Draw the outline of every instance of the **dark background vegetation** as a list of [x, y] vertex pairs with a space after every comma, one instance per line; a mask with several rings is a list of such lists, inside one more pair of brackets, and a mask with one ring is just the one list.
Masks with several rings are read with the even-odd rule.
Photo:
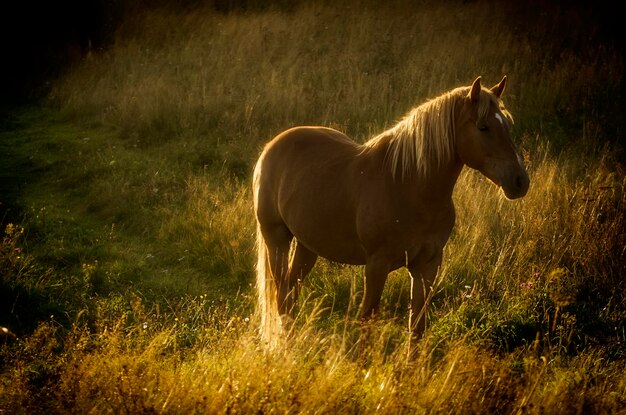
[[209, 1], [197, 0], [142, 0], [136, 1], [114, 0], [68, 0], [54, 1], [29, 0], [4, 2], [0, 8], [0, 25], [1, 47], [3, 58], [1, 103], [5, 107], [40, 97], [45, 93], [48, 81], [61, 75], [64, 70], [78, 62], [90, 53], [100, 51], [108, 47], [113, 41], [115, 31], [131, 15], [141, 13], [152, 8], [165, 8], [175, 11], [189, 10], [207, 6], [224, 13], [237, 12], [254, 12], [270, 7], [290, 8], [296, 6], [300, 1], [216, 0]]
[[[208, 7], [222, 13], [254, 13], [271, 8], [290, 11], [303, 0], [209, 0], [140, 0], [136, 1], [114, 0], [64, 0], [53, 2], [37, 0], [3, 2], [0, 10], [1, 22], [0, 29], [3, 60], [2, 102], [5, 106], [28, 99], [40, 97], [46, 90], [46, 82], [62, 73], [64, 69], [78, 62], [91, 52], [104, 50], [112, 44], [115, 32], [128, 17], [155, 8], [164, 8], [174, 11], [190, 10]], [[585, 15], [584, 27], [577, 27], [576, 35], [583, 38], [572, 38], [556, 44], [545, 44], [558, 54], [569, 48], [576, 48], [586, 44], [593, 44], [600, 48], [604, 45], [614, 46], [623, 52], [624, 48], [623, 28], [617, 3], [612, 1], [583, 1], [535, 0], [520, 2], [513, 2], [494, 0], [495, 4], [501, 3], [512, 31], [528, 33], [540, 39], [545, 33], [545, 28], [554, 23], [550, 18], [556, 9], [570, 10], [572, 16]], [[401, 7], [408, 5], [414, 9], [420, 7], [420, 1], [393, 1]], [[564, 31], [568, 31], [568, 21], [558, 21]], [[472, 1], [464, 0], [447, 0], [450, 4]], [[580, 19], [575, 18], [576, 25], [580, 25]], [[327, 0], [317, 0], [323, 4]]]

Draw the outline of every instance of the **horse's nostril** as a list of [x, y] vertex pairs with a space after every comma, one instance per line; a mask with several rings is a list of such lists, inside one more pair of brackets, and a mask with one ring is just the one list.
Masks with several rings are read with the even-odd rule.
[[517, 188], [521, 189], [523, 186], [523, 181], [522, 177], [518, 175], [515, 182]]

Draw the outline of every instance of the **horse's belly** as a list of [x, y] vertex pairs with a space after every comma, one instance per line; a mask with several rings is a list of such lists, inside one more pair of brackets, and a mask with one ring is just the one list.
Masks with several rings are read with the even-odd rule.
[[366, 261], [366, 255], [364, 250], [357, 243], [343, 239], [338, 238], [334, 240], [328, 238], [324, 241], [316, 241], [299, 238], [295, 237], [306, 247], [314, 252], [321, 257], [336, 262], [355, 265], [363, 265]]
[[293, 205], [287, 204], [283, 208], [283, 218], [287, 226], [296, 239], [307, 248], [322, 257], [333, 261], [348, 264], [364, 264], [366, 258], [365, 251], [356, 231], [355, 216], [350, 208], [341, 204], [328, 205], [321, 202], [312, 200], [308, 197], [304, 197], [300, 202]]

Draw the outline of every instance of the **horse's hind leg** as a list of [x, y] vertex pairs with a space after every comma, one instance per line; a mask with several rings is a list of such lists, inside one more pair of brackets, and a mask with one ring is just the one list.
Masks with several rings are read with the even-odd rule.
[[311, 270], [317, 259], [317, 255], [298, 242], [296, 242], [291, 262], [289, 262], [290, 247], [293, 237], [286, 227], [277, 226], [265, 236], [268, 249], [270, 266], [277, 289], [277, 300], [279, 315], [294, 318], [294, 310], [297, 300], [299, 292], [299, 284]]
[[310, 272], [314, 265], [317, 259], [317, 254], [304, 247], [300, 242], [296, 241], [296, 243], [293, 255], [289, 268], [288, 282], [290, 289], [285, 301], [285, 308], [291, 315], [297, 301], [301, 282]]

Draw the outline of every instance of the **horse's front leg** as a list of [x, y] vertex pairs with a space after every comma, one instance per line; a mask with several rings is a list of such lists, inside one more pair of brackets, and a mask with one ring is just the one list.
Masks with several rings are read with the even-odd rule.
[[423, 336], [426, 326], [426, 317], [427, 307], [431, 298], [433, 285], [442, 260], [442, 250], [437, 249], [433, 252], [424, 252], [409, 263], [408, 268], [412, 278], [411, 285], [411, 306], [409, 324], [410, 331], [418, 338]]
[[377, 314], [381, 297], [389, 271], [389, 265], [388, 261], [380, 256], [373, 256], [368, 258], [365, 269], [365, 279], [364, 296], [360, 308], [360, 318], [363, 319], [369, 318]]

